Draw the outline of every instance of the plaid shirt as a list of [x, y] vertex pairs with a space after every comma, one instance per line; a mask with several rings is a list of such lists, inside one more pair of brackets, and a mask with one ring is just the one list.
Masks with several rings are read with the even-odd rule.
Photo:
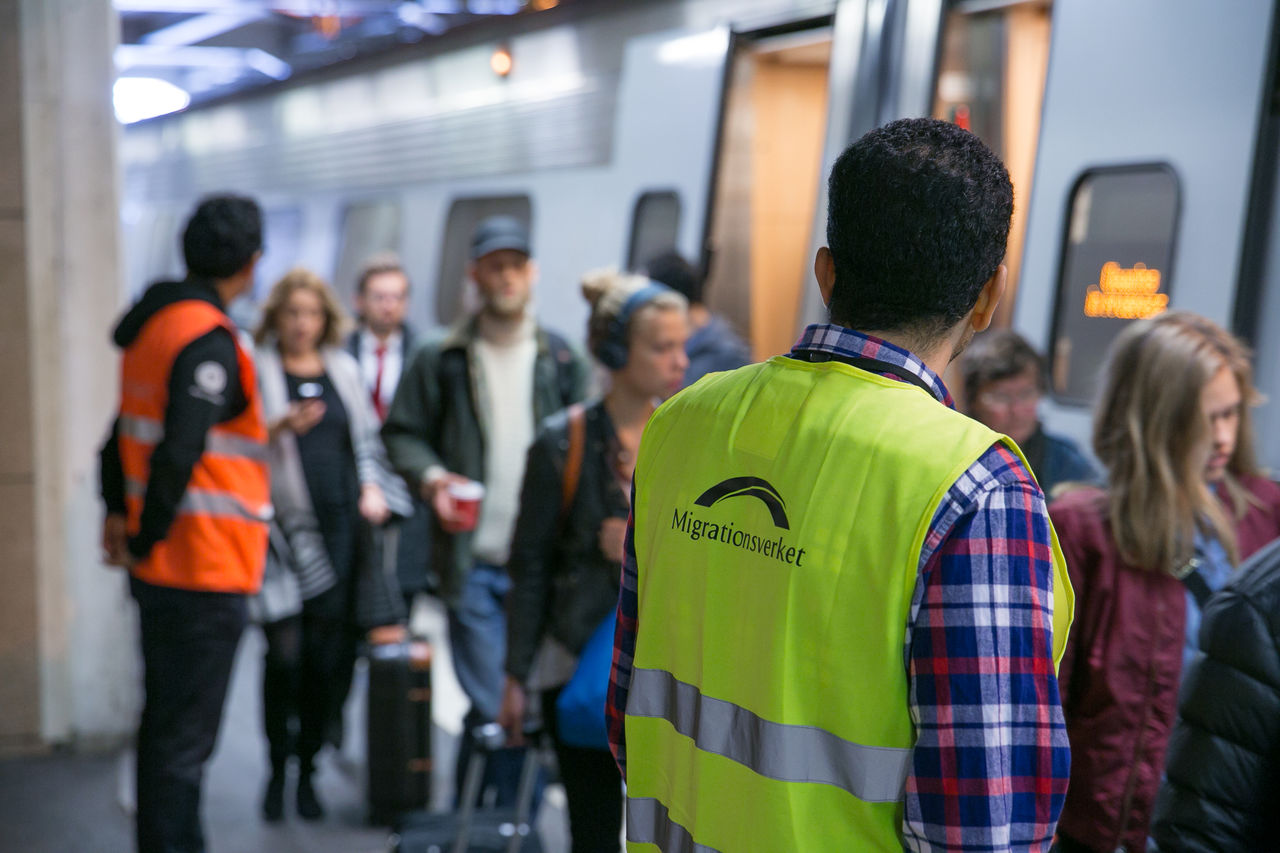
[[[997, 442], [954, 483], [939, 506], [922, 549], [904, 645], [904, 663], [909, 679], [909, 709], [917, 734], [905, 795], [902, 831], [905, 848], [914, 851], [1048, 851], [1069, 780], [1069, 748], [1052, 659], [1053, 576], [1050, 526], [1043, 494], [1017, 456]], [[625, 778], [626, 767], [624, 717], [638, 625], [637, 574], [633, 532], [628, 528], [607, 714], [611, 747]], [[919, 376], [941, 402], [955, 407], [940, 378], [911, 353], [878, 339], [831, 325], [811, 325], [792, 350], [878, 359]]]

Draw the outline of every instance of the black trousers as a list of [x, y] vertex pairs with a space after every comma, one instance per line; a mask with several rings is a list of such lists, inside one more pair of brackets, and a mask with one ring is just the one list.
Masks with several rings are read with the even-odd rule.
[[622, 782], [619, 770], [609, 750], [574, 747], [560, 741], [557, 728], [556, 700], [560, 692], [559, 688], [542, 693], [544, 724], [552, 737], [562, 782], [565, 788], [569, 816], [572, 853], [619, 853], [622, 825], [623, 805]]
[[263, 678], [263, 718], [273, 772], [282, 771], [290, 755], [298, 755], [302, 773], [310, 772], [317, 754], [326, 742], [340, 740], [343, 708], [350, 689], [356, 654], [357, 638], [348, 621], [322, 607], [306, 607], [302, 614], [263, 626], [266, 643]]
[[213, 752], [238, 642], [246, 621], [246, 601], [244, 595], [182, 590], [152, 585], [132, 577], [130, 589], [139, 606], [145, 697], [137, 738], [137, 800], [136, 833], [139, 853], [202, 853], [205, 848], [199, 813], [204, 764]]

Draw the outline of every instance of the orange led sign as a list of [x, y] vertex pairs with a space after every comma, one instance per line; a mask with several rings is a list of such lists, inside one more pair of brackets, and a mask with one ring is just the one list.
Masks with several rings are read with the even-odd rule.
[[1169, 295], [1159, 292], [1161, 273], [1156, 269], [1148, 269], [1144, 263], [1137, 263], [1131, 268], [1122, 268], [1115, 262], [1109, 261], [1104, 264], [1101, 270], [1098, 284], [1089, 286], [1085, 294], [1084, 311], [1085, 316], [1124, 319], [1140, 319], [1160, 314], [1168, 308]]

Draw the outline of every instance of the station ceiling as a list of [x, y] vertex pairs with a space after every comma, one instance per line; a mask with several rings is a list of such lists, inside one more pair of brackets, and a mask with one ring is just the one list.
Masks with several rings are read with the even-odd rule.
[[115, 55], [119, 77], [163, 82], [184, 92], [193, 104], [246, 90], [305, 72], [441, 36], [448, 31], [497, 16], [535, 14], [576, 0], [113, 0], [121, 21], [121, 39]]

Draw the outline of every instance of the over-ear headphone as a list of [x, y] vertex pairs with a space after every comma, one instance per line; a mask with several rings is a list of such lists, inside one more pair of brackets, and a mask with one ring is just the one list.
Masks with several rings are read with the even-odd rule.
[[649, 283], [629, 296], [616, 316], [610, 320], [605, 337], [596, 347], [596, 357], [607, 369], [620, 370], [627, 364], [629, 349], [627, 337], [628, 326], [631, 316], [646, 304], [671, 289], [661, 284], [650, 281]]

